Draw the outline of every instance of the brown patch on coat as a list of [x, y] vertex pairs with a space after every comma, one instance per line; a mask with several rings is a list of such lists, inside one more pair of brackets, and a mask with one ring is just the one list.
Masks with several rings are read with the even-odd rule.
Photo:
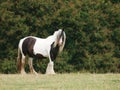
[[58, 43], [54, 48], [54, 41], [51, 45], [50, 54], [50, 56], [53, 62], [55, 60], [57, 56], [59, 51], [59, 48]]
[[35, 46], [36, 39], [31, 37], [29, 37], [25, 39], [22, 45], [22, 50], [24, 55], [26, 56], [27, 55], [31, 57], [35, 56], [34, 55], [33, 50], [34, 44]]
[[45, 58], [43, 55], [39, 54], [39, 53], [35, 55], [34, 52], [33, 48], [35, 44], [36, 40], [35, 38], [29, 37], [25, 39], [22, 46], [23, 53], [26, 57], [27, 54], [29, 57], [33, 57], [38, 59]]

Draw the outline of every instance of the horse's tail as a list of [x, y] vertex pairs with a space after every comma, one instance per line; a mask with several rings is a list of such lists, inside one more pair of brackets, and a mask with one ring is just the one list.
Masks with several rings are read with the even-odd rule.
[[19, 71], [20, 73], [21, 69], [22, 61], [21, 62], [22, 57], [21, 52], [19, 47], [18, 46], [18, 51], [17, 64], [17, 68]]

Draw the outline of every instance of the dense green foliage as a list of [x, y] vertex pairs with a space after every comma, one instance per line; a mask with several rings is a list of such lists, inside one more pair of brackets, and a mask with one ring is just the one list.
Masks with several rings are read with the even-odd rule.
[[[32, 35], [45, 38], [46, 37], [53, 33], [53, 32], [59, 28], [64, 28], [65, 31], [67, 36], [66, 44], [63, 52], [60, 54], [55, 62], [55, 70], [58, 72], [73, 72], [78, 71], [83, 72], [81, 71], [96, 73], [116, 72], [120, 72], [120, 0], [1, 0], [0, 3], [0, 72], [3, 73], [15, 73], [17, 72], [16, 63], [17, 53], [17, 49], [18, 43], [20, 39], [26, 36]], [[43, 60], [34, 60], [34, 65], [35, 69], [39, 72], [44, 72], [48, 62], [48, 58]], [[26, 69], [28, 72], [28, 67], [26, 64]]]

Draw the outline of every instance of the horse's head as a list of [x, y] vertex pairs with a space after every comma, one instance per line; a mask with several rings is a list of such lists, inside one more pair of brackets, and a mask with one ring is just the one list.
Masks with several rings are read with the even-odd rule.
[[59, 51], [61, 52], [63, 50], [65, 43], [66, 39], [66, 35], [64, 31], [65, 30], [60, 29], [59, 30], [54, 32], [54, 35], [56, 39], [55, 42], [55, 47], [57, 44], [60, 48]]

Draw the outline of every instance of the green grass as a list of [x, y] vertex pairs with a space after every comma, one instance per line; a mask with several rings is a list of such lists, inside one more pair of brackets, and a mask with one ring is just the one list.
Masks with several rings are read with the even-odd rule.
[[71, 74], [64, 74], [48, 75], [41, 75], [41, 74], [37, 76], [28, 74], [26, 75], [11, 74], [5, 75], [7, 74], [0, 74], [0, 90], [120, 90], [120, 74], [93, 74], [81, 73], [83, 74], [78, 73], [74, 74], [73, 73]]

